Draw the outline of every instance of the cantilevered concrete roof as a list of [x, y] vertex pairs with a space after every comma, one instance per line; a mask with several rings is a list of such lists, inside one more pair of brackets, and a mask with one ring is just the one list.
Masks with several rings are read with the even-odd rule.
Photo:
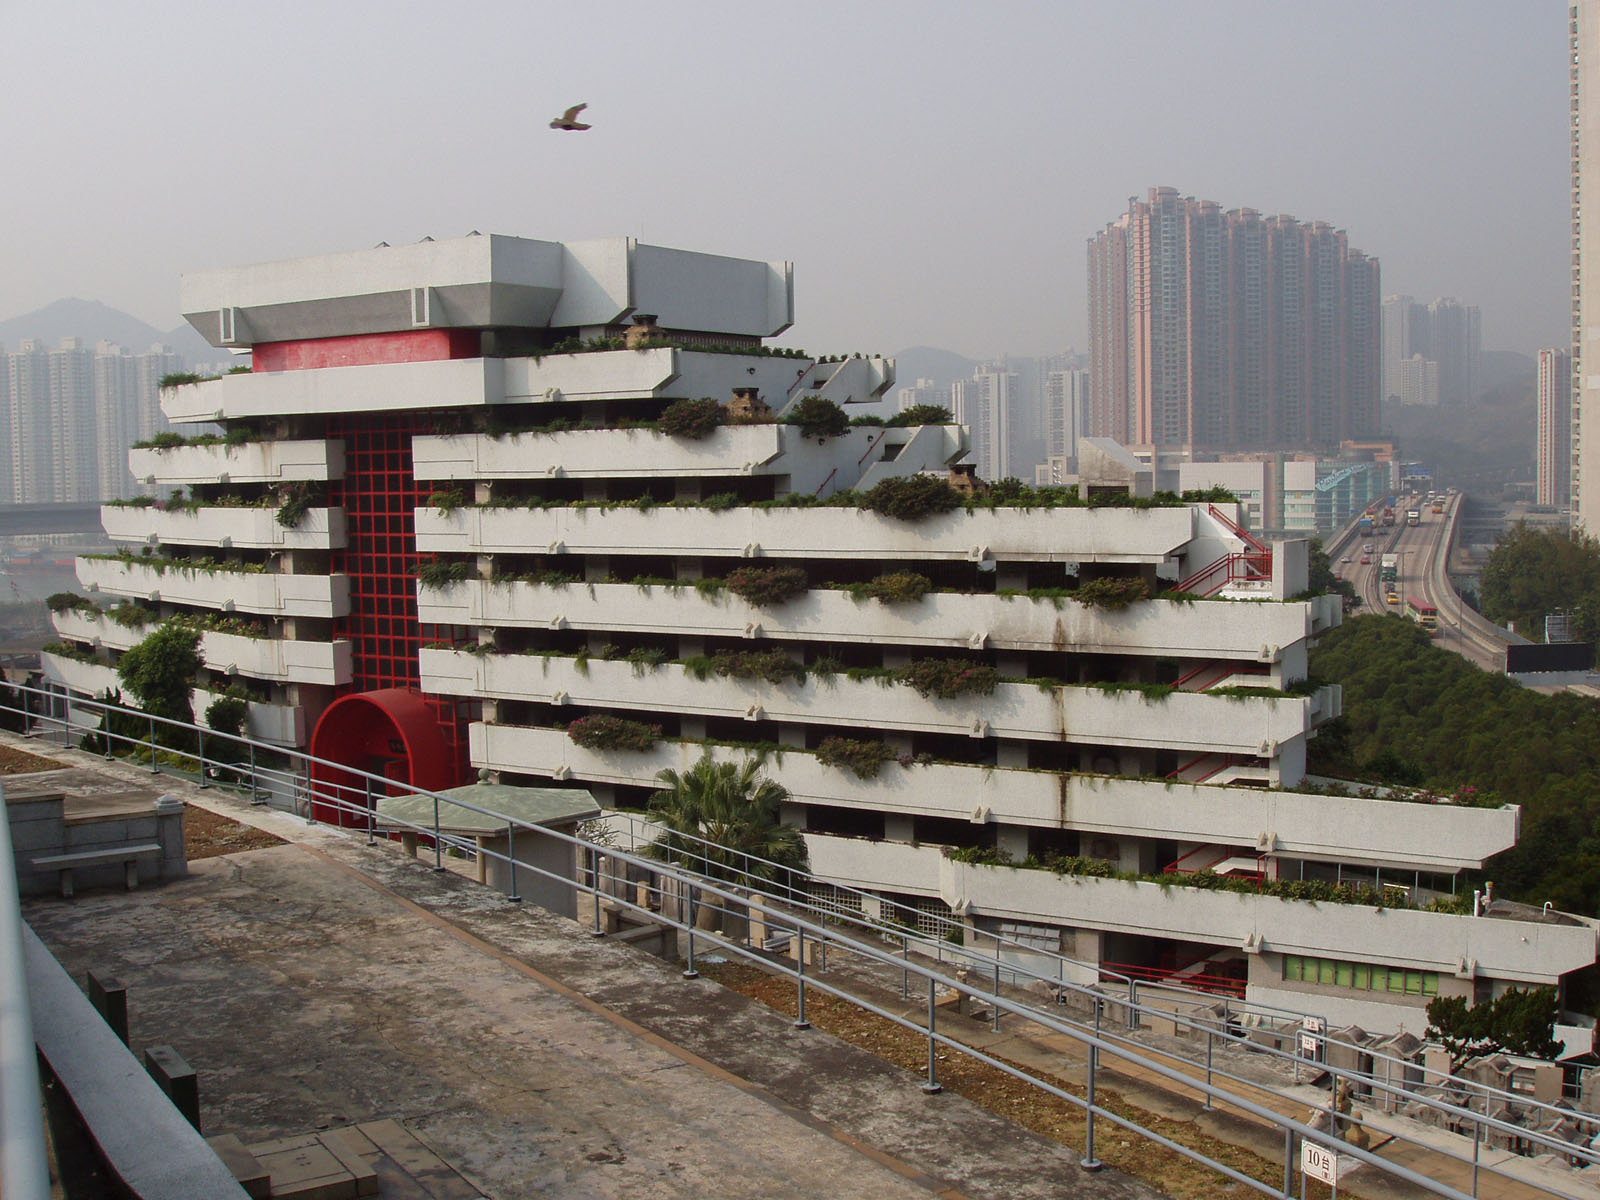
[[[440, 831], [467, 836], [495, 834], [506, 829], [509, 817], [519, 823], [544, 826], [566, 824], [598, 816], [602, 811], [588, 790], [526, 787], [486, 783], [475, 783], [441, 791], [439, 795], [461, 803], [439, 802], [438, 815]], [[380, 798], [375, 806], [380, 824], [410, 828], [433, 827], [435, 800], [428, 793]]]
[[565, 328], [616, 325], [636, 312], [652, 314], [668, 329], [768, 337], [784, 331], [793, 321], [792, 263], [740, 259], [648, 245], [623, 237], [566, 244], [509, 236], [476, 234], [465, 237], [186, 273], [180, 282], [180, 301], [187, 321], [215, 346], [244, 348], [263, 343], [435, 328]]

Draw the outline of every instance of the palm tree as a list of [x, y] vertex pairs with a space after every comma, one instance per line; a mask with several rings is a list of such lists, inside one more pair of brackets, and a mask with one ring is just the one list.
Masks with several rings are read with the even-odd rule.
[[801, 831], [780, 821], [780, 804], [790, 797], [785, 787], [761, 775], [758, 761], [748, 758], [742, 766], [715, 762], [708, 753], [683, 774], [667, 768], [656, 776], [665, 786], [651, 796], [647, 813], [667, 829], [648, 847], [652, 856], [728, 883], [748, 877], [775, 883], [788, 871], [805, 871], [809, 862]]

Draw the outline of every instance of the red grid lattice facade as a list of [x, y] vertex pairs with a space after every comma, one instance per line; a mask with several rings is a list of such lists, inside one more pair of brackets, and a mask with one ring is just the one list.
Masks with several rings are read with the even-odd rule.
[[[423, 644], [437, 640], [432, 627], [425, 629], [418, 622], [415, 569], [421, 557], [415, 547], [414, 509], [425, 503], [431, 488], [413, 478], [412, 437], [433, 431], [426, 418], [411, 414], [360, 414], [329, 420], [327, 436], [345, 441], [344, 480], [330, 484], [330, 504], [344, 507], [347, 530], [347, 548], [333, 553], [332, 570], [349, 576], [351, 614], [335, 622], [334, 636], [351, 641], [353, 665], [353, 683], [342, 694], [400, 688], [420, 691], [418, 652]], [[457, 783], [466, 780], [468, 766], [466, 715], [452, 699], [423, 695], [438, 719], [450, 757], [449, 778]]]

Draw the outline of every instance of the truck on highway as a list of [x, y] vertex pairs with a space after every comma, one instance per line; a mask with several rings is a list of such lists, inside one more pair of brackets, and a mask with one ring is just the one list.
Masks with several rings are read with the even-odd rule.
[[1383, 554], [1380, 560], [1380, 581], [1386, 583], [1396, 582], [1398, 577], [1398, 554]]
[[1393, 526], [1395, 523], [1395, 512], [1393, 507], [1385, 507], [1382, 513], [1381, 523], [1385, 526]]
[[1368, 537], [1372, 535], [1374, 528], [1374, 517], [1370, 514], [1365, 514], [1358, 519], [1358, 532], [1362, 536]]
[[1420, 507], [1413, 507], [1406, 510], [1406, 522], [1408, 526], [1418, 526], [1420, 523], [1421, 511]]

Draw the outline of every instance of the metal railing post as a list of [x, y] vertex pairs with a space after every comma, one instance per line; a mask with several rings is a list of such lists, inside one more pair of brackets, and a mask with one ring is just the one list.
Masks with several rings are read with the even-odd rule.
[[1288, 1200], [1292, 1200], [1293, 1176], [1293, 1161], [1294, 1133], [1292, 1129], [1285, 1128], [1284, 1133], [1284, 1169], [1282, 1194]]
[[[517, 860], [515, 854], [515, 822], [509, 822], [507, 827], [508, 837], [508, 867], [510, 874], [510, 893], [507, 900], [512, 903], [520, 903], [521, 899], [517, 887]], [[484, 848], [480, 845], [478, 852], [480, 859], [485, 853]], [[485, 870], [485, 877], [487, 877], [487, 863], [483, 863]]]
[[256, 760], [256, 748], [253, 739], [249, 745], [250, 798], [250, 802], [253, 806], [267, 803], [259, 797], [260, 791]]
[[197, 724], [196, 728], [197, 738], [197, 754], [199, 762], [199, 778], [198, 787], [203, 789], [208, 787], [206, 772], [206, 764], [204, 740], [204, 731]]
[[1481, 1122], [1474, 1121], [1474, 1141], [1472, 1171], [1472, 1196], [1477, 1197], [1479, 1193], [1479, 1170], [1480, 1162]]
[[153, 713], [149, 718], [148, 726], [149, 730], [149, 745], [151, 760], [151, 773], [160, 774], [156, 748], [156, 723]]
[[1000, 981], [999, 948], [997, 944], [996, 949], [996, 960], [993, 973], [993, 987], [991, 1008], [992, 1012], [991, 1030], [995, 1033], [1000, 1032], [1000, 1020], [1001, 1016], [999, 1002]]
[[901, 937], [902, 945], [902, 1001], [909, 1000], [909, 937], [903, 933]]
[[364, 777], [364, 800], [367, 817], [367, 845], [371, 846], [375, 844], [375, 807], [372, 792], [372, 779]]
[[442, 853], [443, 849], [440, 834], [439, 798], [436, 793], [433, 797], [433, 831], [435, 855], [434, 872], [443, 872]]
[[805, 945], [804, 928], [796, 926], [797, 939], [796, 943], [797, 959], [797, 1016], [793, 1026], [797, 1029], [809, 1029], [811, 1026], [805, 1015], [806, 988], [805, 973]]
[[[1206, 1082], [1208, 1090], [1212, 1084], [1213, 1074], [1213, 1058], [1214, 1032], [1208, 1028], [1206, 1035]], [[1204, 1109], [1209, 1111], [1213, 1108], [1211, 1091], [1207, 1090], [1204, 1097]]]
[[[308, 758], [305, 765], [306, 822], [308, 826], [315, 824], [311, 765]], [[298, 773], [296, 777], [298, 783]]]
[[594, 919], [591, 934], [595, 937], [603, 937], [601, 902], [600, 875], [600, 867], [602, 856], [598, 848], [591, 848], [587, 852], [590, 859], [591, 869], [590, 873], [591, 877]]
[[692, 884], [687, 887], [686, 958], [686, 966], [682, 976], [686, 979], [698, 978], [698, 972], [695, 966], [695, 939], [696, 901], [694, 888]]
[[931, 975], [927, 982], [927, 1078], [921, 1089], [927, 1094], [932, 1095], [942, 1091], [942, 1085], [937, 1081], [936, 1058], [936, 983]]
[[1100, 1030], [1102, 1003], [1098, 995], [1094, 1000], [1094, 1029], [1096, 1041], [1090, 1044], [1088, 1051], [1086, 1095], [1086, 1107], [1085, 1152], [1080, 1164], [1086, 1170], [1099, 1171], [1103, 1164], [1096, 1156], [1094, 1147], [1095, 1125], [1096, 1079], [1098, 1060], [1098, 1041]]

